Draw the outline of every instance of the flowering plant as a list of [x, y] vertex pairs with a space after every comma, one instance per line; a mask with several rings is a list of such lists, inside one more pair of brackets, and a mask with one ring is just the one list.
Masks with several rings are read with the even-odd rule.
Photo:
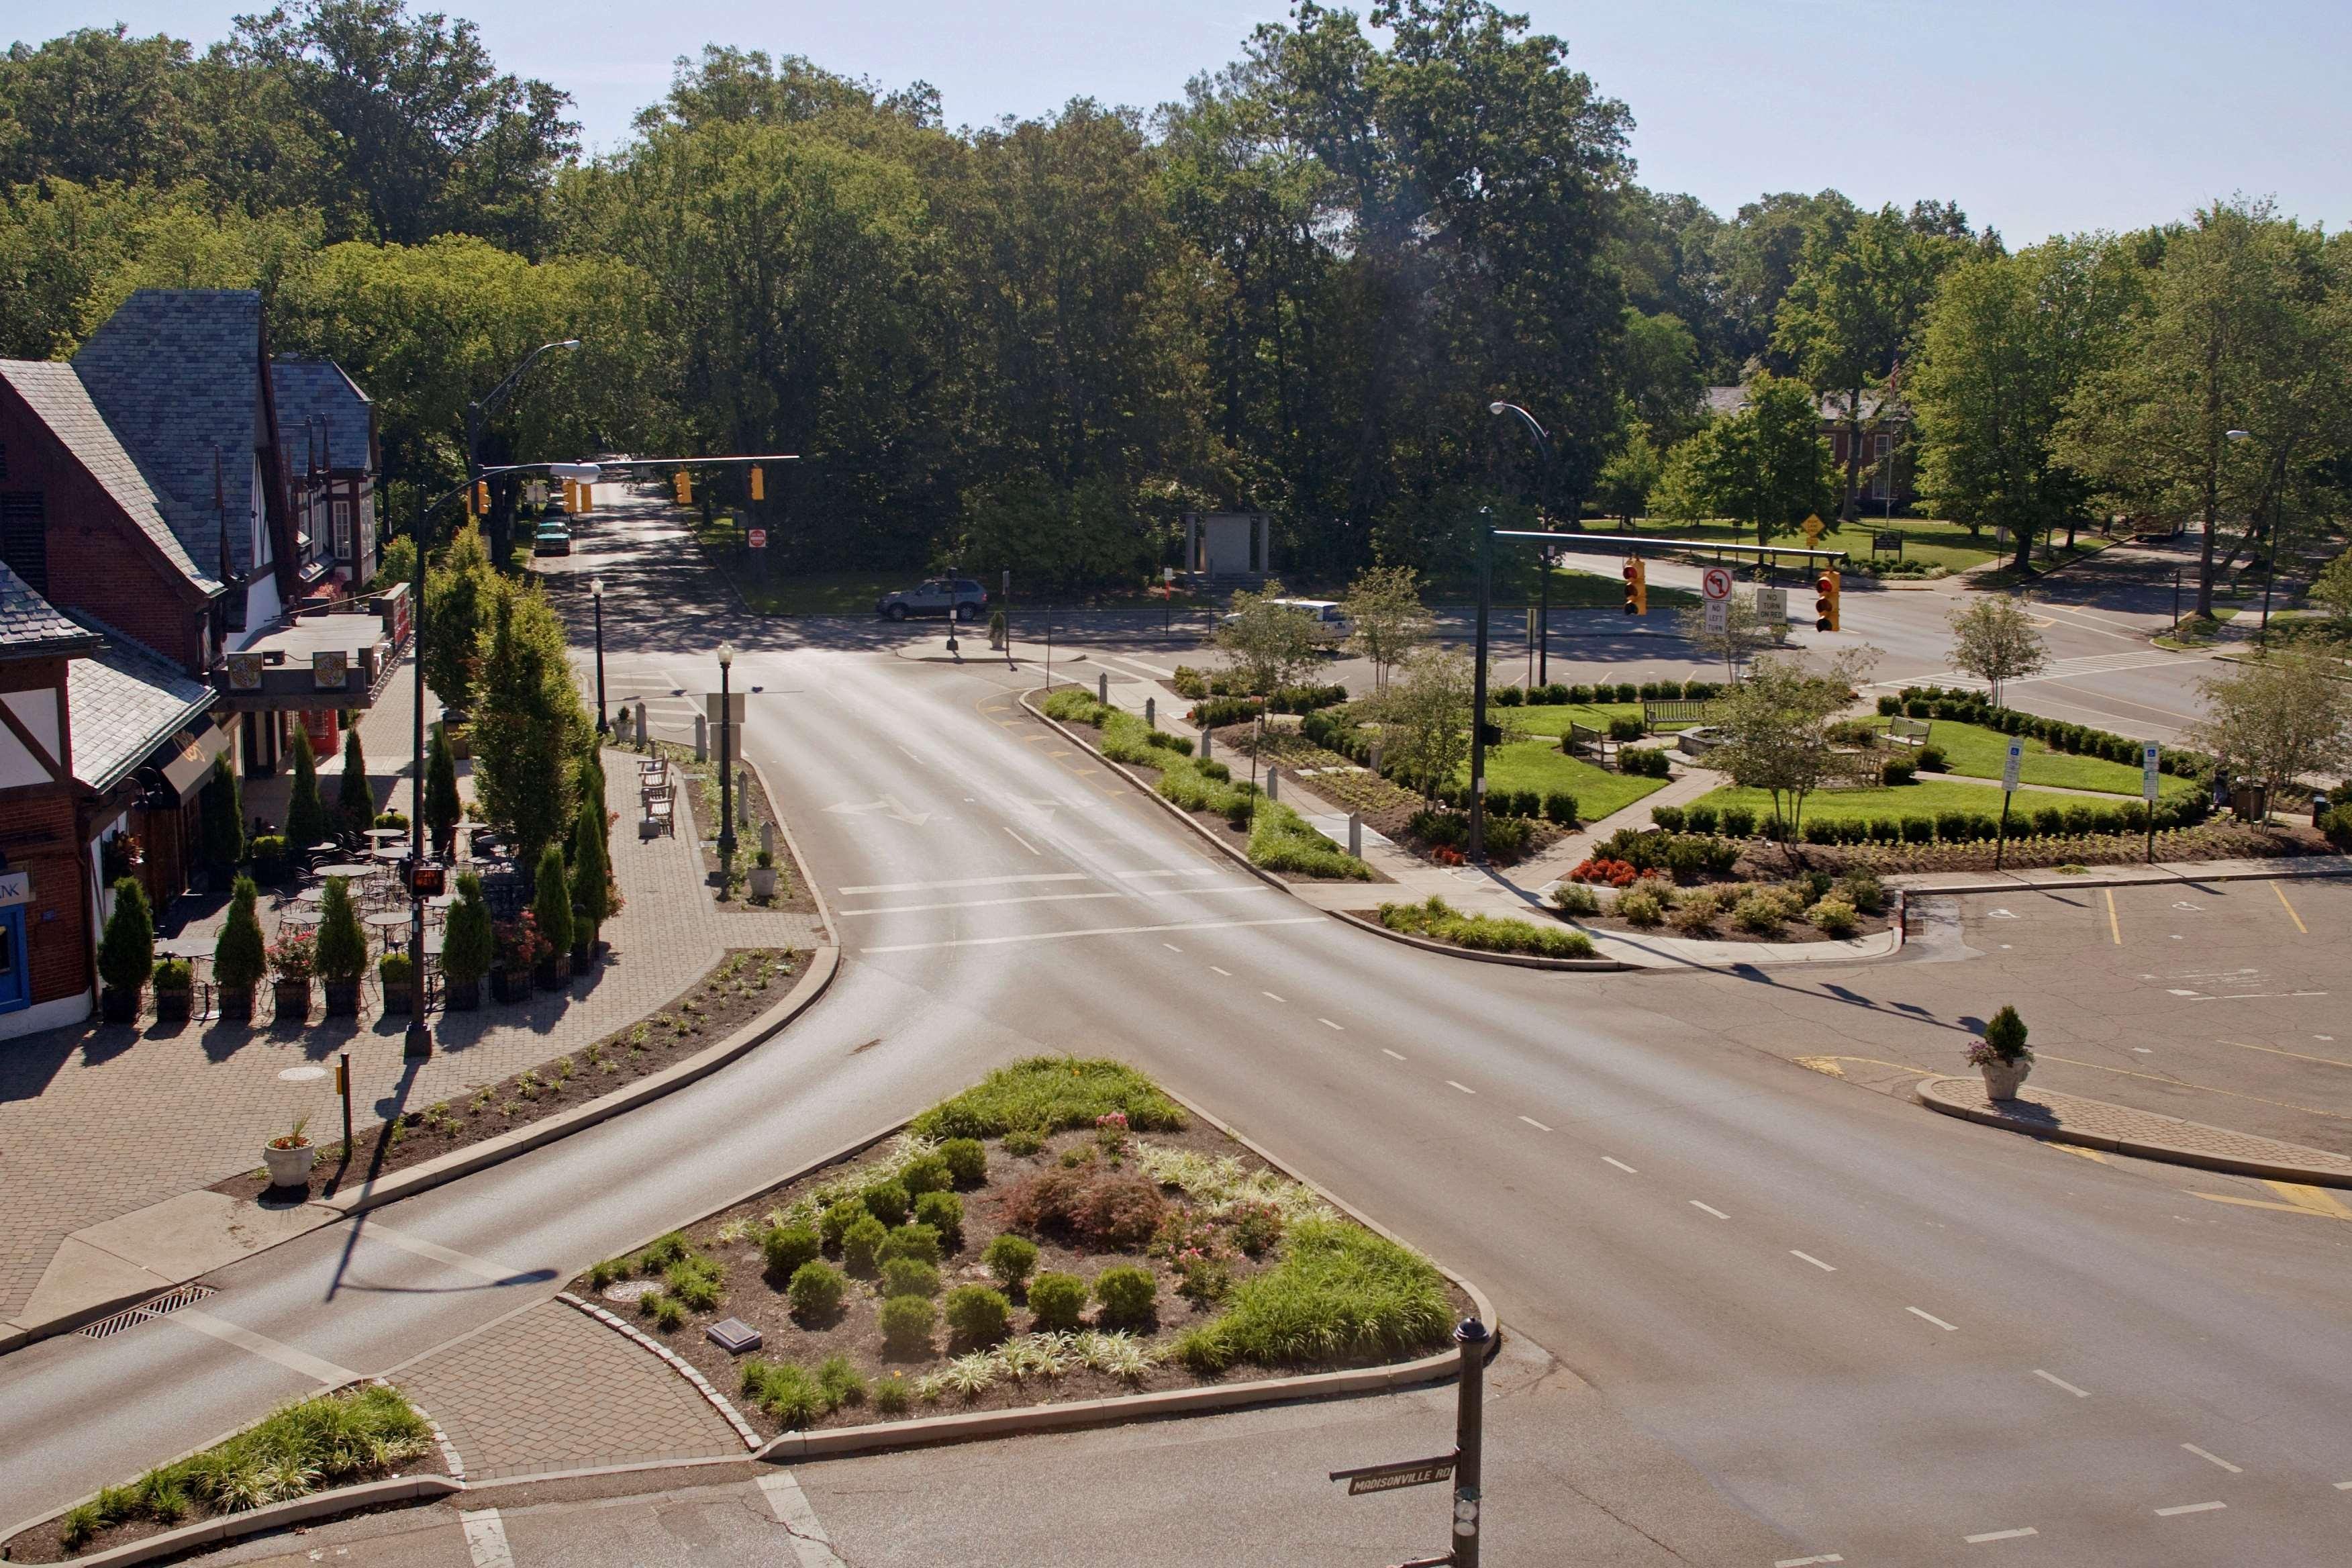
[[1107, 1151], [1115, 1155], [1124, 1152], [1129, 1129], [1128, 1118], [1123, 1111], [1112, 1111], [1099, 1116], [1095, 1121], [1097, 1142]]
[[1603, 858], [1584, 859], [1571, 870], [1570, 880], [1608, 885], [1621, 889], [1630, 887], [1640, 877], [1636, 868], [1627, 861]]
[[553, 955], [553, 946], [540, 933], [534, 915], [527, 910], [511, 920], [499, 921], [495, 927], [497, 957], [501, 967], [511, 970], [530, 968]]
[[268, 949], [268, 961], [272, 973], [280, 981], [309, 981], [314, 973], [316, 959], [316, 938], [310, 931], [300, 930], [282, 931], [278, 941]]

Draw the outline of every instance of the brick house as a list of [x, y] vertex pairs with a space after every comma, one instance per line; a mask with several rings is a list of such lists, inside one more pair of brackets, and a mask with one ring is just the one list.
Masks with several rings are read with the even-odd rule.
[[[1870, 505], [1909, 506], [1916, 499], [1913, 467], [1906, 449], [1912, 428], [1912, 412], [1898, 399], [1888, 402], [1881, 393], [1865, 391], [1861, 399], [1862, 444], [1860, 492], [1856, 499], [1865, 511]], [[1846, 470], [1849, 440], [1848, 421], [1843, 394], [1825, 394], [1819, 396], [1820, 434], [1830, 445], [1832, 460], [1842, 476]], [[1748, 403], [1743, 386], [1715, 386], [1705, 389], [1705, 408], [1711, 416], [1727, 416], [1741, 411]]]
[[77, 1022], [90, 1011], [94, 976], [93, 886], [81, 833], [68, 706], [68, 666], [97, 649], [100, 637], [60, 615], [13, 572], [0, 564], [0, 1038]]

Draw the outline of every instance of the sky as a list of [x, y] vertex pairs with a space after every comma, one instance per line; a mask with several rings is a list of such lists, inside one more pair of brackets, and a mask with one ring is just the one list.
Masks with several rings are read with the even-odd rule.
[[[1726, 216], [1764, 191], [1838, 188], [1864, 205], [1948, 198], [2019, 246], [2057, 232], [2128, 228], [2179, 218], [2218, 195], [2274, 196], [2282, 212], [2337, 228], [2352, 218], [2352, 121], [2343, 108], [2341, 74], [2352, 57], [2352, 3], [2276, 0], [2257, 7], [2182, 0], [1518, 0], [1537, 28], [1568, 39], [1571, 63], [1632, 108], [1640, 180], [1655, 190], [1688, 192]], [[808, 57], [824, 68], [894, 87], [919, 79], [939, 88], [951, 126], [1049, 112], [1076, 95], [1146, 108], [1181, 96], [1186, 79], [1233, 60], [1254, 26], [1285, 17], [1281, 5], [1151, 4], [1142, 0], [870, 0], [866, 4], [722, 0], [645, 9], [641, 0], [447, 0], [446, 10], [475, 20], [503, 67], [569, 90], [587, 143], [609, 149], [626, 139], [631, 115], [667, 89], [673, 59], [715, 41]], [[226, 33], [237, 7], [204, 0], [54, 0], [37, 12], [45, 30], [126, 23], [137, 33], [168, 30], [204, 45]]]

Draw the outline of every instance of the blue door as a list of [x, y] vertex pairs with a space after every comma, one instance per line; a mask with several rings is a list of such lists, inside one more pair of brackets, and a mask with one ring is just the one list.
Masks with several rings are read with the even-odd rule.
[[29, 1005], [29, 973], [25, 943], [24, 906], [0, 909], [0, 1013], [20, 1009]]

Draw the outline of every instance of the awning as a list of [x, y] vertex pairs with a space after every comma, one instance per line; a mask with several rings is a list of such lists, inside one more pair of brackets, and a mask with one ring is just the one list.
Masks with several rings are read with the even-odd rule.
[[165, 748], [159, 748], [156, 757], [165, 779], [184, 804], [209, 778], [214, 760], [230, 749], [232, 731], [215, 725], [207, 724], [195, 731], [182, 730]]

